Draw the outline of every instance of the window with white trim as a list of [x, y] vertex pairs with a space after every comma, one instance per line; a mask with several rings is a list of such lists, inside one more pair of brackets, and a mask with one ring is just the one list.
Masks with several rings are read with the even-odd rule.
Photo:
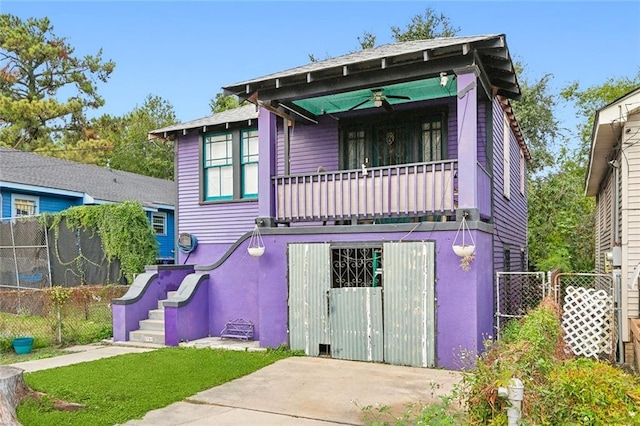
[[12, 217], [18, 217], [33, 216], [39, 214], [39, 197], [35, 196], [24, 195], [18, 194], [12, 194], [11, 199], [11, 212]]
[[162, 236], [166, 235], [166, 222], [167, 218], [166, 213], [162, 212], [151, 212], [151, 224], [156, 234]]
[[207, 200], [228, 199], [233, 198], [233, 169], [232, 138], [231, 133], [221, 133], [223, 134], [206, 135], [204, 138], [204, 156], [205, 178], [205, 197]]
[[504, 196], [509, 199], [510, 197], [510, 129], [509, 120], [506, 113], [503, 113], [503, 185], [504, 183], [503, 192]]
[[205, 134], [203, 138], [203, 201], [218, 201], [256, 198], [258, 194], [258, 176], [259, 141], [257, 129], [245, 129], [219, 133]]

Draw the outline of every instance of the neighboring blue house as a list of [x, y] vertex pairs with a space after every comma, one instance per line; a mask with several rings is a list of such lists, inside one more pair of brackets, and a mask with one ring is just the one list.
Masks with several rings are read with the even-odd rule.
[[84, 164], [12, 149], [0, 147], [0, 219], [59, 212], [72, 206], [137, 201], [141, 203], [146, 211], [150, 222], [156, 231], [160, 251], [158, 263], [173, 263], [175, 255], [174, 215], [176, 195], [175, 182], [97, 166]]
[[[153, 341], [170, 345], [207, 336], [220, 336], [228, 321], [239, 319], [253, 323], [253, 337], [263, 347], [286, 345], [309, 354], [404, 365], [461, 368], [460, 356], [481, 353], [484, 341], [494, 335], [495, 285], [496, 271], [526, 271], [527, 232], [526, 169], [530, 156], [509, 102], [521, 94], [504, 34], [415, 41], [382, 46], [224, 86], [224, 92], [255, 104], [150, 132], [150, 136], [175, 140], [178, 194], [178, 231], [187, 245], [176, 266], [149, 268], [124, 298], [113, 300], [114, 340]], [[157, 310], [158, 299], [177, 289], [163, 304], [164, 310]], [[188, 245], [190, 239], [199, 241], [193, 251]]]

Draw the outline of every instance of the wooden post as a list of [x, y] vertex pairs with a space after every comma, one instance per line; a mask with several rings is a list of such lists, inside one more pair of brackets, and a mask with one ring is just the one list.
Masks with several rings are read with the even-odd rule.
[[15, 367], [5, 366], [0, 368], [0, 425], [12, 426], [21, 425], [18, 421], [16, 415], [16, 407], [21, 401], [30, 391], [23, 378], [23, 370]]

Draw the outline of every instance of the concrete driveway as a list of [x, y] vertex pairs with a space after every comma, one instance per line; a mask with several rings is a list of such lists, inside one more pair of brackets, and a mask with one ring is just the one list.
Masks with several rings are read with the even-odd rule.
[[455, 384], [461, 380], [461, 373], [444, 370], [394, 366], [390, 365], [309, 357], [292, 357], [277, 362], [247, 376], [197, 394], [184, 401], [150, 412], [141, 420], [130, 421], [125, 425], [222, 425], [290, 425], [315, 426], [336, 424], [363, 425], [363, 406], [388, 406], [400, 413], [408, 403], [440, 401], [438, 396], [449, 394]]

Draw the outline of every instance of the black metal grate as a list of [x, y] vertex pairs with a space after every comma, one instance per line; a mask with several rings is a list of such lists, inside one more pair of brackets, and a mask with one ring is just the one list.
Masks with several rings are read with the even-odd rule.
[[332, 248], [332, 288], [359, 287], [382, 287], [381, 273], [382, 269], [382, 248], [363, 247], [361, 248]]

